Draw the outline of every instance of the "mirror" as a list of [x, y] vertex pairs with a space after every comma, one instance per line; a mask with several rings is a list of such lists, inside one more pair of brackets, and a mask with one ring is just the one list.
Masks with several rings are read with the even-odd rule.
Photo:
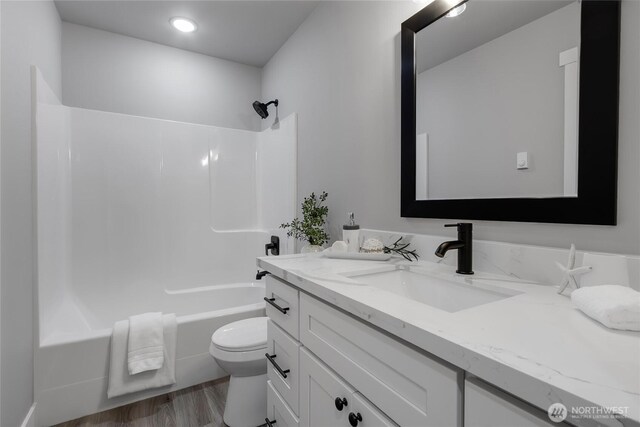
[[[402, 27], [402, 216], [522, 221], [615, 224], [615, 210], [617, 143], [619, 2], [564, 0], [473, 0], [456, 4], [446, 0], [436, 0], [405, 22]], [[579, 213], [580, 207], [597, 200], [600, 214]], [[557, 215], [547, 210], [556, 207], [572, 210]], [[604, 140], [595, 138], [593, 132], [600, 132]], [[597, 183], [594, 174], [605, 179]]]
[[578, 52], [580, 33], [580, 3], [575, 1], [472, 1], [463, 5], [464, 12], [454, 17], [445, 17], [417, 33], [416, 46], [416, 199], [492, 198], [497, 197], [552, 197], [577, 195], [577, 172]]

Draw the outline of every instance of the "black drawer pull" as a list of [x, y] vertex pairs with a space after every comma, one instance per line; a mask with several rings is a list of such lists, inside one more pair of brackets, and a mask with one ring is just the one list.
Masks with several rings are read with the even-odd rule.
[[362, 422], [362, 417], [360, 413], [355, 414], [352, 412], [350, 412], [348, 418], [349, 418], [349, 422], [352, 427], [356, 427], [358, 424], [358, 422]]
[[348, 406], [348, 403], [346, 398], [341, 398], [337, 397], [335, 400], [335, 406], [338, 411], [342, 411], [345, 406]]
[[284, 307], [284, 308], [275, 303], [275, 298], [272, 298], [264, 297], [264, 300], [275, 308], [279, 311], [284, 314], [288, 314], [287, 311], [291, 309], [288, 307]]
[[287, 378], [287, 373], [291, 372], [290, 371], [289, 369], [283, 370], [277, 363], [274, 359], [276, 358], [276, 355], [270, 355], [267, 353], [265, 353], [265, 356], [271, 363], [276, 369], [283, 378]]
[[268, 427], [273, 427], [273, 424], [276, 424], [276, 420], [270, 421], [269, 418], [265, 418], [265, 422]]

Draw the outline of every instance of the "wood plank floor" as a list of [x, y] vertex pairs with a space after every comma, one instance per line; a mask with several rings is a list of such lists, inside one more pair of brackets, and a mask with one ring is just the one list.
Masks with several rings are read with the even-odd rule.
[[223, 415], [228, 385], [228, 378], [224, 378], [185, 389], [148, 399], [124, 406], [63, 423], [53, 427], [205, 427], [224, 427]]

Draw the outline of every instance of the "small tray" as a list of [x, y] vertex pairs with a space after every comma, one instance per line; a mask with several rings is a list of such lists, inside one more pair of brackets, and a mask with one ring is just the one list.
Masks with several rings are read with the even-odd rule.
[[367, 260], [376, 261], [386, 261], [390, 259], [392, 255], [385, 253], [371, 253], [349, 252], [338, 252], [326, 251], [325, 254], [326, 258], [339, 259]]

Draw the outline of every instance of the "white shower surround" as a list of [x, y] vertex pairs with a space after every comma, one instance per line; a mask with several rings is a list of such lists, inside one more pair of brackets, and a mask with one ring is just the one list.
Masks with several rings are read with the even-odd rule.
[[[291, 252], [294, 244], [277, 226], [295, 215], [297, 126], [295, 113], [260, 133], [66, 107], [60, 103], [34, 67], [34, 141], [37, 152], [37, 224], [38, 246], [38, 340], [35, 357], [35, 388], [38, 425], [49, 425], [226, 375], [208, 355], [209, 335], [227, 322], [264, 314], [264, 286], [255, 280], [255, 257], [264, 255], [264, 246], [272, 233], [280, 236], [282, 254]], [[107, 400], [106, 393], [110, 333], [114, 321], [147, 311], [175, 312], [178, 318], [177, 382], [174, 386]]]

